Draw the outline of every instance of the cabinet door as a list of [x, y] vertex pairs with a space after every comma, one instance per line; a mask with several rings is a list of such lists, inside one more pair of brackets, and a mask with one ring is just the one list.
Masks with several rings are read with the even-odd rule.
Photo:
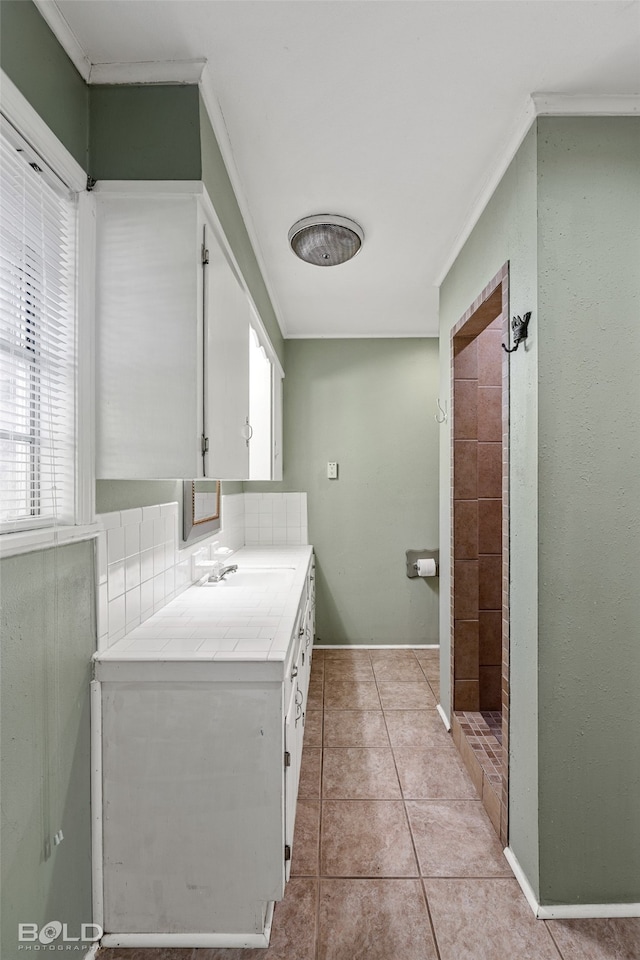
[[249, 303], [237, 277], [218, 242], [209, 224], [205, 221], [203, 227], [204, 244], [208, 252], [208, 262], [205, 268], [204, 301], [206, 346], [204, 362], [205, 380], [205, 435], [208, 439], [208, 449], [204, 458], [204, 470], [207, 477], [224, 480], [241, 480], [249, 478], [249, 439], [251, 431], [249, 423]]
[[299, 754], [298, 743], [297, 723], [296, 684], [294, 680], [286, 711], [285, 724], [285, 748], [286, 754], [285, 777], [285, 844], [289, 852], [289, 857], [285, 862], [285, 877], [288, 882], [290, 874], [295, 823], [295, 819], [300, 763], [301, 758]]
[[97, 218], [96, 327], [96, 477], [134, 479], [193, 478], [199, 473], [202, 404], [201, 393], [201, 325], [198, 312], [199, 257], [195, 199], [101, 195], [98, 191]]

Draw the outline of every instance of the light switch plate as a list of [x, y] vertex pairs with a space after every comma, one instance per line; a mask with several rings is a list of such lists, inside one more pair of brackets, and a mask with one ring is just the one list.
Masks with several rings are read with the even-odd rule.
[[327, 462], [327, 479], [338, 479], [338, 462]]

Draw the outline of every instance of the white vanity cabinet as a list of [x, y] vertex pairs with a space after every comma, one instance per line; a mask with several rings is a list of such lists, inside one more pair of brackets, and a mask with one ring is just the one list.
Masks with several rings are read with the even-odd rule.
[[[139, 648], [127, 638], [96, 656], [96, 679], [93, 685], [93, 725], [96, 748], [93, 804], [101, 811], [93, 845], [100, 858], [94, 878], [94, 914], [104, 930], [103, 946], [228, 947], [267, 947], [274, 902], [282, 899], [291, 866], [296, 806], [313, 639], [307, 632], [309, 604], [313, 602], [313, 561], [310, 547], [286, 548], [297, 565], [289, 577], [282, 621], [261, 655], [229, 651], [221, 641], [219, 653], [181, 653], [181, 641], [164, 642], [161, 654], [149, 653], [155, 618], [147, 622]], [[184, 617], [190, 600], [178, 597], [158, 620], [158, 637], [165, 636], [172, 608]], [[225, 596], [224, 586], [216, 593], [196, 594], [196, 605], [212, 597], [212, 618], [215, 613], [215, 596]], [[274, 580], [268, 590], [269, 604], [279, 589]], [[250, 641], [238, 644], [245, 651]]]
[[101, 181], [95, 188], [97, 209], [96, 367], [97, 385], [96, 473], [98, 478], [154, 479], [211, 477], [217, 479], [246, 479], [249, 475], [249, 332], [251, 308], [203, 185], [198, 182], [143, 183]]

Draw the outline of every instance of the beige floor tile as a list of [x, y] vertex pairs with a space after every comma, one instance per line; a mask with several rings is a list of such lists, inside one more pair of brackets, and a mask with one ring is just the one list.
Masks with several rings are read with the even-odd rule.
[[296, 808], [295, 829], [292, 850], [291, 876], [317, 876], [319, 867], [320, 800], [299, 799]]
[[423, 648], [417, 647], [413, 649], [414, 654], [419, 661], [426, 661], [438, 664], [440, 660], [440, 648]]
[[359, 649], [337, 648], [325, 648], [325, 660], [341, 659], [355, 661], [370, 662], [369, 650], [365, 649]]
[[478, 799], [478, 794], [453, 744], [447, 743], [429, 748], [417, 748], [413, 746], [393, 748], [404, 799]]
[[378, 695], [377, 686], [374, 682], [346, 681], [333, 681], [325, 686], [325, 707], [334, 709], [353, 710], [371, 710], [380, 709], [380, 699]]
[[379, 681], [377, 685], [383, 709], [388, 710], [426, 709], [430, 707], [435, 707], [435, 700], [427, 681], [417, 682], [407, 682]]
[[311, 799], [320, 799], [320, 789], [322, 758], [322, 749], [311, 747], [305, 745], [302, 754], [298, 794], [298, 798]]
[[425, 677], [429, 683], [439, 683], [440, 677], [440, 668], [438, 663], [427, 661], [419, 661], [419, 665]]
[[318, 657], [314, 651], [313, 655], [310, 676], [310, 680], [323, 680], [325, 669], [325, 662], [324, 658]]
[[562, 960], [544, 923], [536, 920], [515, 879], [427, 879], [424, 883], [441, 960]]
[[545, 921], [546, 924], [560, 951], [564, 960], [638, 960], [640, 956], [640, 918], [597, 918], [581, 920]]
[[292, 877], [286, 886], [284, 899], [275, 906], [270, 945], [267, 949], [236, 949], [198, 950], [194, 952], [193, 960], [316, 960], [316, 926], [318, 881], [314, 879]]
[[423, 673], [417, 660], [412, 657], [411, 659], [405, 658], [389, 658], [374, 660], [373, 665], [376, 681], [424, 681]]
[[324, 713], [324, 747], [380, 747], [389, 745], [389, 739], [385, 722], [385, 717], [381, 710], [334, 710], [327, 708]]
[[503, 854], [499, 840], [479, 800], [473, 801], [408, 801], [406, 806], [421, 873], [425, 877], [513, 877], [512, 872]]
[[415, 656], [413, 650], [409, 648], [390, 648], [374, 649], [370, 650], [371, 659], [373, 663], [378, 663], [391, 660], [409, 662], [415, 662]]
[[375, 678], [371, 662], [362, 658], [356, 659], [337, 658], [327, 660], [325, 666], [325, 682], [358, 680], [361, 681], [374, 681]]
[[438, 713], [430, 708], [425, 710], [409, 710], [387, 711], [384, 715], [391, 745], [394, 747], [411, 745], [428, 747], [432, 745], [436, 747], [453, 743], [452, 739], [445, 727]]
[[399, 801], [341, 801], [323, 800], [321, 827], [321, 875], [339, 877], [417, 877], [418, 871], [403, 803]]
[[402, 798], [391, 747], [373, 748], [343, 748], [325, 748], [323, 760], [322, 781], [322, 798], [328, 799], [360, 800], [364, 799], [391, 800]]
[[436, 960], [437, 956], [423, 894], [419, 881], [411, 880], [332, 879], [321, 881], [318, 934], [319, 960]]
[[311, 680], [308, 688], [306, 708], [308, 710], [322, 710], [323, 706], [324, 684], [322, 680]]
[[307, 709], [305, 716], [304, 743], [305, 747], [322, 747], [323, 733], [323, 710], [311, 710]]

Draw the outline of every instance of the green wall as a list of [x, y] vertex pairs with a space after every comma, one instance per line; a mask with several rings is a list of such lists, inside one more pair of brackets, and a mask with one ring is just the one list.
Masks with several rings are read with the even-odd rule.
[[0, 66], [83, 168], [88, 170], [89, 106], [88, 87], [31, 0], [1, 0], [0, 5]]
[[[438, 580], [407, 579], [405, 550], [438, 546], [438, 474], [436, 409], [438, 354], [437, 339], [346, 339], [342, 340], [286, 340], [285, 347], [286, 377], [284, 383], [284, 481], [280, 484], [245, 483], [245, 491], [302, 491], [308, 494], [309, 540], [313, 543], [317, 561], [316, 629], [319, 643], [383, 644], [438, 643]], [[328, 460], [339, 462], [339, 480], [326, 480], [326, 468]]]
[[150, 84], [146, 85], [90, 85], [90, 172], [95, 179], [150, 180], [199, 180], [201, 176], [199, 93], [197, 85]]
[[539, 404], [539, 635], [540, 874], [543, 902], [640, 902], [640, 664], [639, 623], [640, 516], [636, 503], [640, 480], [640, 118], [540, 119], [538, 140]]
[[[534, 311], [527, 345], [511, 357], [510, 409], [511, 665], [510, 740], [510, 844], [541, 904], [640, 902], [640, 834], [637, 827], [640, 798], [640, 704], [635, 689], [640, 671], [640, 600], [635, 582], [640, 556], [640, 528], [633, 497], [639, 485], [640, 335], [640, 122], [638, 118], [542, 118], [533, 126], [441, 288], [441, 396], [450, 396], [449, 331], [505, 260], [510, 260], [510, 315]], [[441, 450], [441, 546], [449, 542], [450, 425], [443, 432]], [[445, 570], [442, 577], [441, 639], [443, 648], [442, 701], [448, 692], [449, 584]]]
[[[2, 560], [1, 571], [1, 608], [2, 664], [0, 688], [2, 711], [0, 747], [2, 822], [1, 879], [2, 901], [0, 953], [4, 960], [18, 960], [18, 922], [43, 923], [55, 919], [68, 924], [69, 935], [78, 936], [80, 924], [92, 921], [91, 877], [89, 685], [96, 633], [95, 620], [93, 541]], [[51, 846], [52, 838], [61, 829], [65, 838], [59, 846]]]
[[[510, 844], [537, 894], [538, 890], [537, 678], [537, 600], [535, 582], [537, 531], [537, 434], [536, 422], [537, 372], [537, 253], [536, 249], [537, 161], [537, 130], [535, 126], [528, 134], [440, 289], [440, 397], [451, 399], [450, 330], [507, 260], [510, 265], [510, 314], [534, 311], [527, 346], [511, 356], [510, 410], [511, 430], [510, 459], [511, 569]], [[450, 713], [450, 536], [451, 416], [442, 429], [440, 450], [442, 591], [440, 623], [441, 650], [441, 701], [445, 710]]]

